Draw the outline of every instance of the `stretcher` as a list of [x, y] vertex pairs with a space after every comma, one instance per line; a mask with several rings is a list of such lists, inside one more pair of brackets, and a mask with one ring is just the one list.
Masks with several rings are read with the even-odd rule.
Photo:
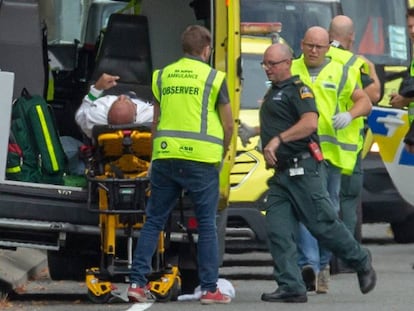
[[[116, 126], [106, 125], [104, 126], [95, 126], [93, 130], [94, 143], [92, 155], [89, 160], [87, 173], [88, 187], [88, 209], [92, 212], [99, 213], [99, 223], [101, 238], [101, 256], [99, 266], [88, 268], [86, 272], [86, 282], [88, 290], [88, 296], [92, 302], [99, 303], [115, 302], [119, 300], [128, 301], [126, 291], [120, 292], [114, 282], [128, 283], [133, 255], [133, 246], [145, 221], [145, 205], [150, 192], [148, 172], [150, 165], [151, 143], [151, 134], [148, 127], [134, 125]], [[156, 300], [161, 301], [176, 300], [181, 290], [181, 280], [177, 266], [167, 265], [165, 259], [165, 232], [160, 232], [158, 246], [153, 259], [152, 274], [148, 277], [150, 281], [150, 290]]]

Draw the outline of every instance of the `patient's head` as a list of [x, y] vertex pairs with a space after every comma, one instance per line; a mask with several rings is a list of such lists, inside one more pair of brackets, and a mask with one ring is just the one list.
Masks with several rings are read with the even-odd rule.
[[108, 124], [117, 125], [127, 124], [134, 123], [136, 118], [136, 106], [129, 97], [124, 95], [120, 95], [114, 102], [111, 106], [108, 112], [107, 118], [108, 120]]

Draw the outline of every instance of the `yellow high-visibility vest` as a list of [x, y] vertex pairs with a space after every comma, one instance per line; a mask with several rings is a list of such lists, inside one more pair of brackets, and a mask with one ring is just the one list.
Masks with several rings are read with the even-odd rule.
[[177, 158], [209, 163], [218, 163], [222, 160], [223, 152], [223, 141], [224, 133], [216, 105], [221, 86], [225, 78], [225, 74], [212, 68], [201, 60], [185, 57], [161, 70], [157, 70], [153, 74], [152, 87], [155, 99], [160, 103], [161, 115], [153, 142], [153, 148], [152, 159]]
[[334, 130], [332, 118], [335, 114], [341, 111], [340, 102], [351, 96], [356, 85], [357, 74], [348, 75], [350, 71], [344, 70], [344, 66], [338, 62], [331, 60], [319, 73], [316, 79], [312, 79], [306, 66], [302, 55], [299, 59], [295, 59], [292, 63], [292, 74], [299, 75], [301, 80], [306, 84], [311, 87], [315, 95], [315, 100], [319, 114], [318, 123], [318, 134], [320, 141], [321, 149], [325, 159], [334, 165], [341, 168], [343, 174], [351, 174], [354, 168], [356, 162], [358, 150], [358, 143], [350, 143], [348, 139], [339, 134], [342, 130]]

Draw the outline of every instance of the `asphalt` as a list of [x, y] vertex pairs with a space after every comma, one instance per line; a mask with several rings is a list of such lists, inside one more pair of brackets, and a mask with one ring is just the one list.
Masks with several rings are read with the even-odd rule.
[[27, 281], [40, 274], [41, 271], [47, 269], [47, 258], [45, 251], [41, 250], [25, 248], [18, 248], [16, 251], [0, 249], [0, 289], [3, 291], [9, 291], [17, 289], [24, 286]]
[[[47, 259], [46, 252], [43, 250], [24, 248], [18, 248], [17, 251], [0, 249], [0, 291], [4, 292], [16, 290], [25, 285], [27, 281], [37, 277], [36, 276], [44, 274], [43, 272], [47, 270]], [[377, 240], [392, 241], [392, 234], [388, 224], [363, 224], [363, 240]]]

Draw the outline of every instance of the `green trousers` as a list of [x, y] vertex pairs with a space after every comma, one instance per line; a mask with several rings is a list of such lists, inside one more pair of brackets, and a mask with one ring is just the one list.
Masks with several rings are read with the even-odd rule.
[[323, 247], [327, 248], [335, 255], [357, 271], [364, 270], [369, 263], [368, 252], [357, 242], [332, 208], [325, 182], [325, 162], [317, 163], [312, 157], [299, 162], [299, 166], [304, 168], [304, 175], [294, 176], [289, 176], [289, 169], [277, 173], [268, 180], [269, 189], [266, 207], [266, 228], [268, 235], [269, 248], [274, 261], [274, 277], [280, 289], [288, 292], [299, 293], [307, 293], [297, 261], [297, 248], [296, 244], [298, 231], [298, 221], [302, 222]]
[[340, 201], [340, 208], [341, 218], [351, 233], [355, 234], [355, 231], [358, 219], [357, 218], [357, 209], [361, 201], [361, 197], [363, 184], [363, 180], [362, 163], [361, 154], [358, 154], [357, 161], [353, 173], [350, 175], [342, 175], [341, 178]]

